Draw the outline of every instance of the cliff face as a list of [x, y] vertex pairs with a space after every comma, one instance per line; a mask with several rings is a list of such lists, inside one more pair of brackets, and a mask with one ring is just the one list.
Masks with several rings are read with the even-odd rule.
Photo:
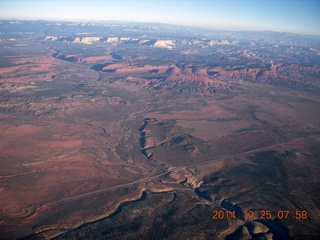
[[81, 43], [86, 44], [92, 44], [92, 43], [100, 41], [102, 38], [103, 37], [83, 37], [81, 41]]
[[257, 69], [250, 68], [246, 68], [239, 70], [235, 70], [231, 68], [228, 68], [218, 67], [216, 68], [208, 69], [208, 73], [212, 73], [215, 77], [220, 78], [226, 79], [241, 78], [249, 80], [253, 80], [257, 78], [258, 74], [261, 74], [262, 70], [263, 69], [255, 68]]
[[136, 84], [142, 85], [146, 88], [162, 91], [163, 90], [171, 90], [175, 92], [217, 93], [222, 93], [230, 90], [230, 83], [247, 81], [252, 83], [256, 82], [279, 85], [286, 85], [299, 86], [311, 81], [315, 84], [319, 84], [315, 81], [320, 78], [320, 66], [313, 66], [307, 67], [296, 65], [273, 65], [268, 68], [229, 67], [220, 67], [210, 68], [202, 66], [188, 66], [182, 67], [174, 64], [160, 65], [142, 65], [136, 66], [123, 63], [118, 63], [114, 64], [107, 64], [100, 70], [112, 75], [129, 77], [131, 82], [135, 82], [135, 79], [145, 79], [145, 81], [136, 81]]
[[47, 36], [46, 35], [45, 40], [53, 41], [70, 42], [76, 43], [89, 44], [93, 44], [93, 43], [101, 41], [104, 38], [100, 37], [73, 37], [55, 36]]
[[133, 66], [122, 63], [120, 64], [109, 64], [103, 68], [103, 71], [114, 72], [118, 74], [135, 74], [152, 73], [152, 76], [165, 75], [166, 80], [173, 81], [173, 80], [178, 81], [178, 80], [185, 81], [200, 81], [208, 83], [217, 80], [224, 81], [224, 82], [241, 80], [245, 81], [249, 81], [271, 83], [271, 82], [285, 80], [290, 78], [294, 80], [300, 80], [306, 74], [315, 78], [320, 78], [320, 66], [311, 66], [305, 67], [294, 64], [290, 65], [273, 65], [268, 69], [264, 68], [232, 67], [218, 67], [212, 68], [188, 66], [186, 67], [180, 67], [174, 64], [162, 65], [155, 65]]
[[270, 69], [256, 68], [245, 68], [237, 70], [230, 68], [225, 68], [221, 67], [213, 68], [208, 69], [207, 73], [215, 78], [222, 80], [236, 80], [255, 81], [268, 83], [275, 82], [280, 82], [285, 80], [290, 79], [294, 82], [296, 80], [300, 81], [304, 74], [307, 74], [312, 76], [318, 78], [320, 77], [320, 66], [305, 67], [294, 64], [286, 66], [284, 65], [275, 65], [270, 67]]
[[206, 84], [214, 82], [212, 81], [214, 80], [208, 76], [206, 68], [202, 68], [194, 69], [190, 67], [183, 68], [183, 69], [174, 65], [168, 70], [171, 72], [169, 76], [166, 79], [170, 81], [185, 81], [190, 82], [197, 81], [206, 83]]
[[117, 43], [118, 41], [118, 37], [111, 37], [107, 39], [107, 42], [112, 43]]
[[154, 45], [156, 47], [162, 48], [166, 48], [170, 49], [174, 47], [175, 45], [174, 40], [159, 40], [155, 42]]
[[[138, 79], [145, 79], [146, 81], [138, 81], [138, 85], [144, 85], [144, 87], [158, 90], [167, 89], [171, 89], [177, 92], [193, 92], [212, 93], [223, 92], [229, 89], [230, 82], [256, 82], [279, 85], [301, 86], [310, 84], [317, 85], [317, 81], [320, 77], [320, 65], [307, 66], [303, 66], [296, 64], [284, 65], [286, 64], [278, 64], [269, 66], [259, 67], [226, 66], [212, 67], [188, 65], [184, 66], [173, 64], [164, 64], [160, 65], [142, 64], [137, 65], [135, 62], [145, 58], [138, 59], [126, 58], [126, 62], [114, 63], [114, 56], [107, 54], [103, 56], [87, 57], [76, 55], [66, 55], [56, 52], [52, 56], [61, 60], [65, 61], [89, 64], [94, 64], [91, 69], [126, 78], [130, 77], [131, 80]], [[100, 38], [83, 38], [78, 40], [89, 44], [94, 41], [99, 41]], [[158, 45], [168, 47], [172, 40], [159, 40]]]

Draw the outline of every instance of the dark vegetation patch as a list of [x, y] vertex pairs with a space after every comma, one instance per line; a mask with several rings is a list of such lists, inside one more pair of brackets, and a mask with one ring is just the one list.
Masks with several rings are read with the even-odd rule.
[[116, 239], [181, 239], [194, 238], [201, 234], [210, 239], [215, 239], [220, 232], [228, 228], [227, 220], [216, 221], [213, 225], [212, 218], [212, 207], [200, 204], [197, 204], [197, 200], [188, 198], [191, 197], [180, 193], [174, 193], [170, 192], [164, 193], [147, 193], [145, 199], [137, 201], [134, 204], [130, 202], [122, 205], [121, 209], [107, 218], [91, 223], [86, 224], [79, 228], [70, 231], [53, 239]]

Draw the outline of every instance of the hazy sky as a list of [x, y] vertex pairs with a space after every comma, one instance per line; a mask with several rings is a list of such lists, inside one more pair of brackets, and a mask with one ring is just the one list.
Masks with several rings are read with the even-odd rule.
[[157, 22], [196, 26], [221, 29], [244, 30], [270, 30], [302, 33], [320, 35], [320, 0], [0, 0], [0, 19], [6, 19], [10, 18], [23, 19], [64, 20], [81, 21], [104, 20], [136, 21], [149, 22]]

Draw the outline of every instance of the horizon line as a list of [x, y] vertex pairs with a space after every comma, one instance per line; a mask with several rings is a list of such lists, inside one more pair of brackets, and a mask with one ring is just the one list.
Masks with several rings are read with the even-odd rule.
[[265, 29], [248, 29], [242, 28], [236, 29], [225, 27], [210, 27], [206, 26], [177, 24], [172, 23], [160, 22], [137, 21], [131, 20], [110, 20], [112, 19], [106, 20], [80, 20], [72, 19], [74, 20], [68, 19], [70, 20], [64, 19], [65, 20], [59, 19], [21, 19], [13, 17], [11, 18], [1, 18], [0, 16], [0, 21], [38, 21], [55, 22], [78, 23], [105, 23], [112, 22], [120, 24], [121, 23], [125, 23], [148, 24], [156, 24], [169, 25], [179, 27], [185, 27], [197, 29], [215, 31], [238, 32], [264, 32], [285, 33], [290, 34], [307, 36], [320, 37], [320, 34], [318, 35], [314, 33], [308, 33], [294, 32], [277, 30]]

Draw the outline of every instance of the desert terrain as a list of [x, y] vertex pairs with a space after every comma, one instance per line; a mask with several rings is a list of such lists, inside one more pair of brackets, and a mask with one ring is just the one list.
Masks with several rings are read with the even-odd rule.
[[159, 29], [142, 26], [43, 22], [23, 22], [1, 21], [0, 43], [0, 239], [314, 239], [320, 235], [320, 193], [319, 189], [320, 163], [320, 97], [320, 39], [305, 36], [275, 33], [269, 38], [260, 33], [236, 33], [216, 32], [206, 35], [200, 30], [187, 32], [168, 26]]

